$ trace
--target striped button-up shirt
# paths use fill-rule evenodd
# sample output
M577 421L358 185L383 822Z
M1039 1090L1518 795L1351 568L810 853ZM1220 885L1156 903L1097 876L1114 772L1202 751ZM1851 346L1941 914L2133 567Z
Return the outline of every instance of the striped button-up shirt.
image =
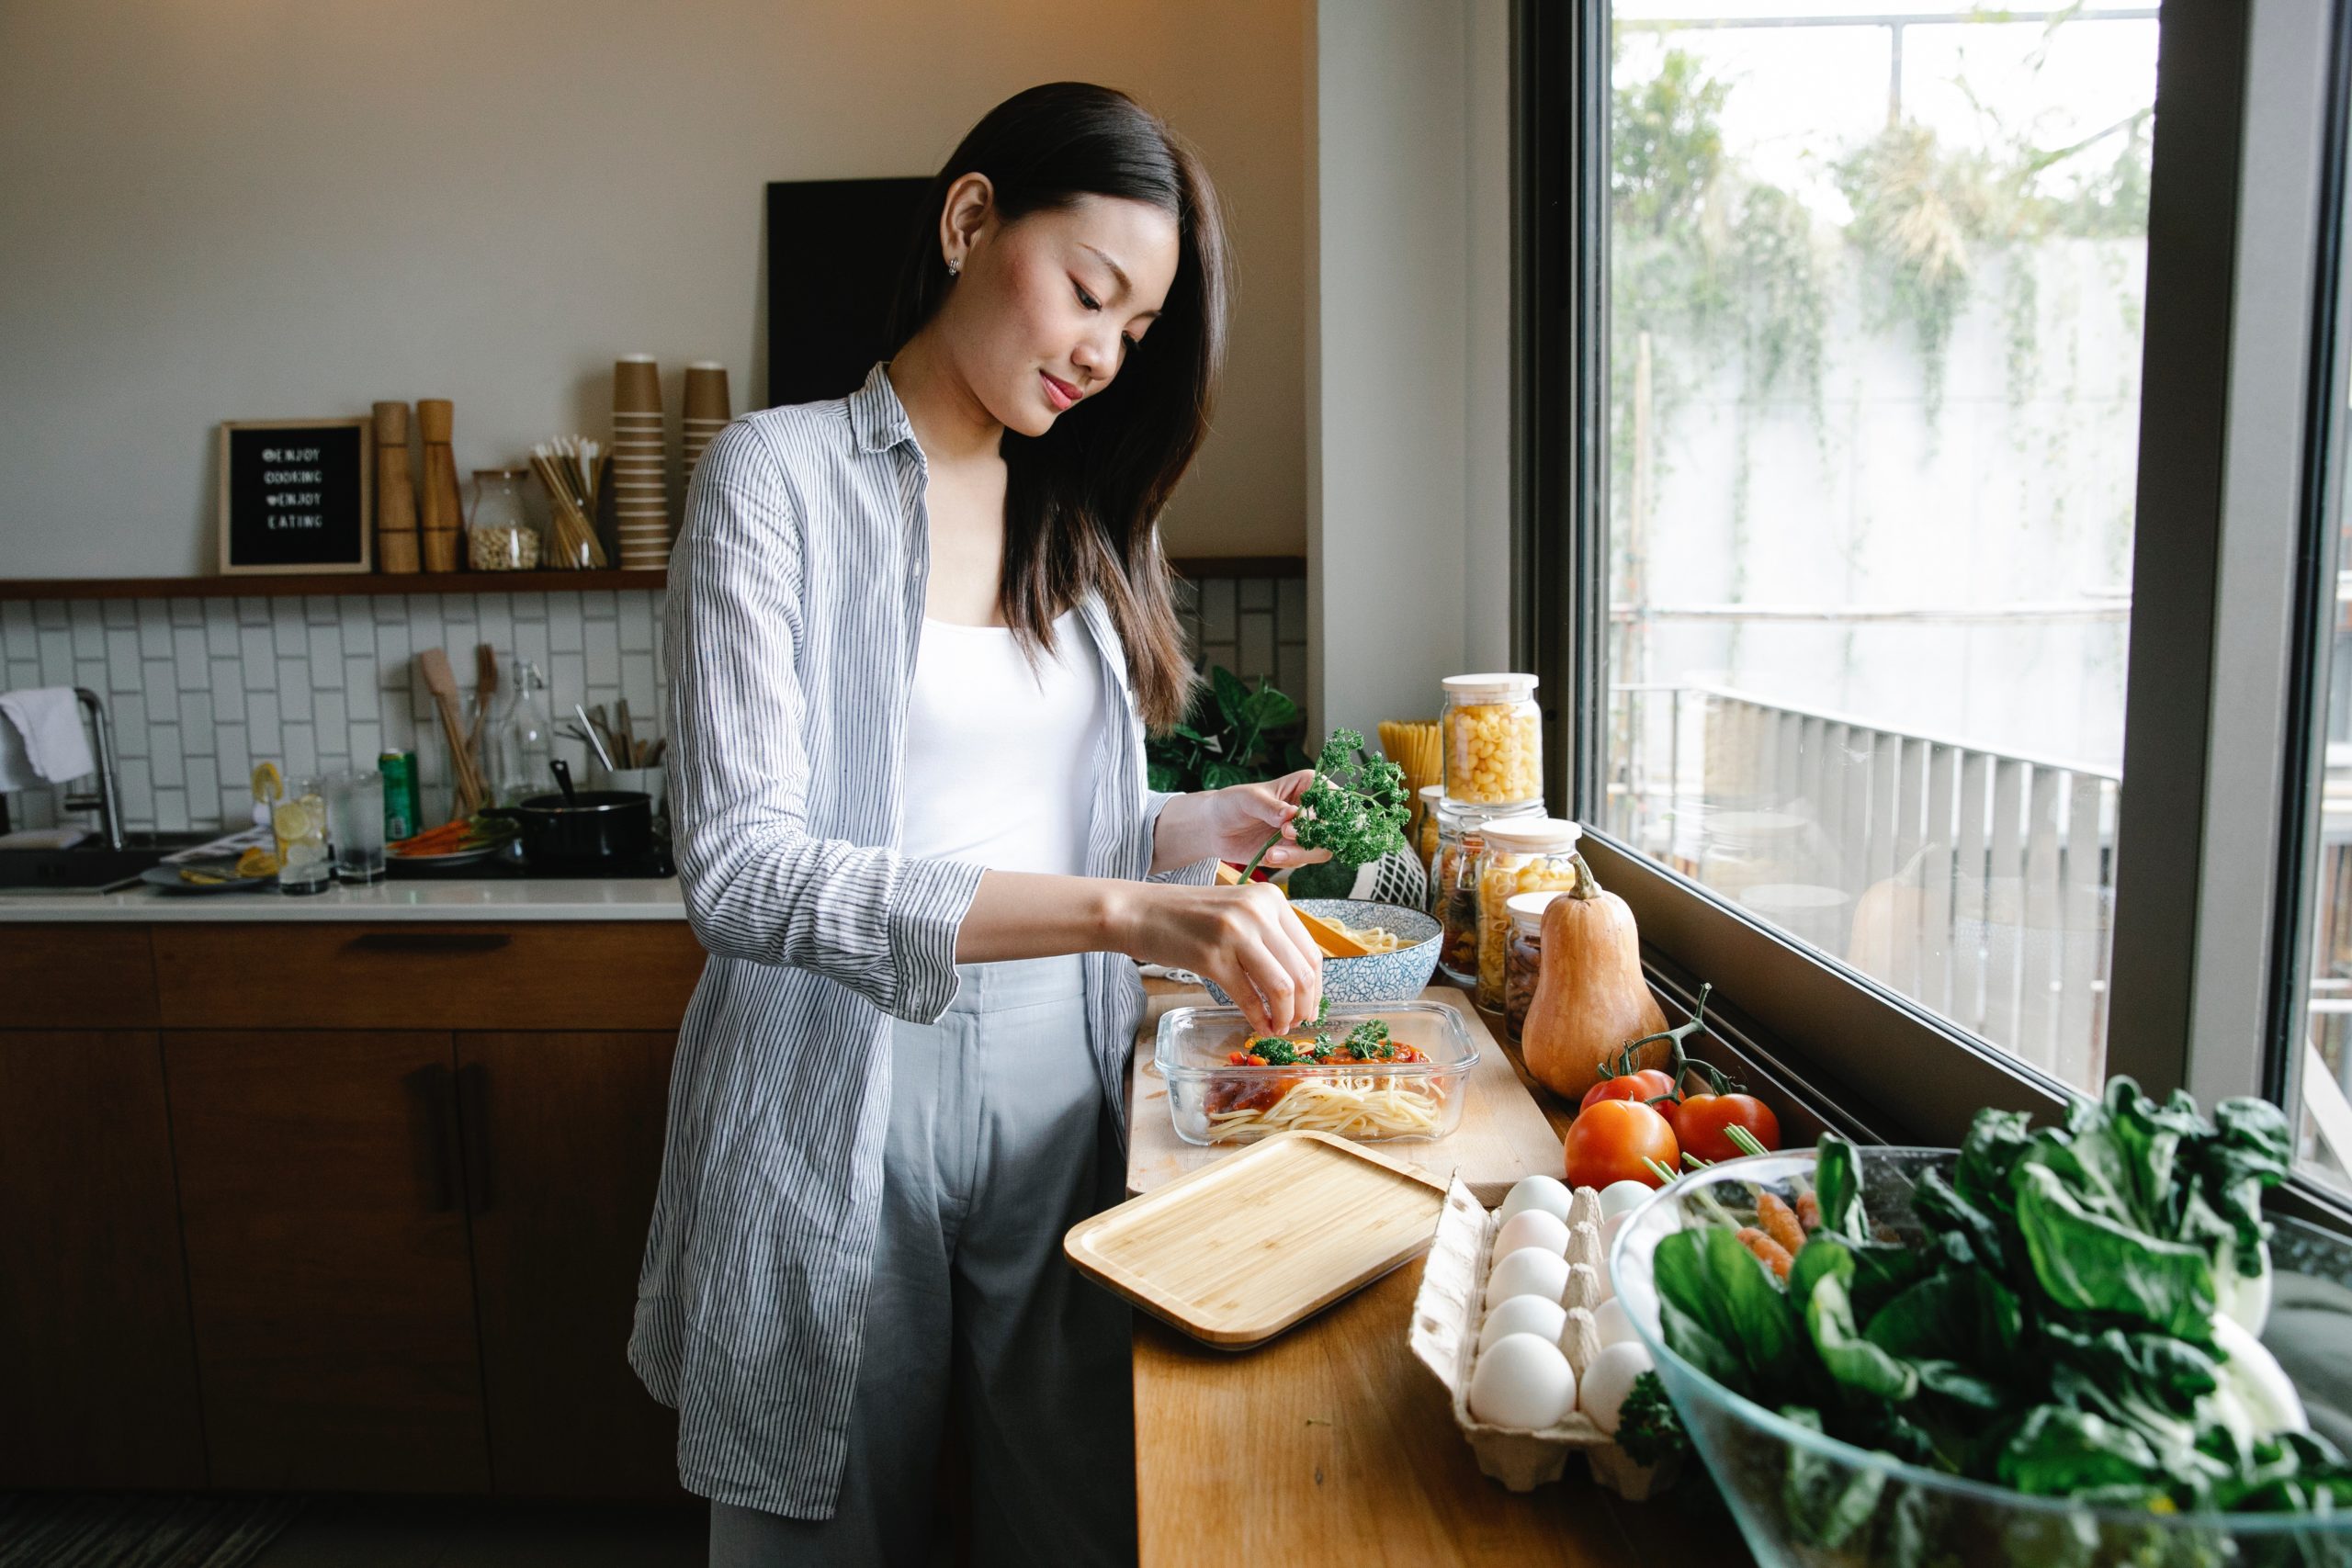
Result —
M956 996L955 942L983 867L900 854L903 739L929 575L925 461L888 377L879 366L849 399L764 411L732 423L699 461L671 571L664 625L672 729L667 768L681 882L692 927L710 956L683 1022L673 1073L663 1163L628 1357L653 1396L679 1410L681 1482L706 1497L799 1518L831 1517L842 1472L877 1224L890 1081L889 1020L934 1021ZM1168 798L1147 790L1142 733L1119 640L1099 597L1079 606L1116 716L1101 738L1084 868L1090 876L1147 877L1159 811ZM1085 956L1087 1018L1106 1104L1118 1115L1143 994L1131 960L1114 953ZM1169 877L1206 882L1208 861Z

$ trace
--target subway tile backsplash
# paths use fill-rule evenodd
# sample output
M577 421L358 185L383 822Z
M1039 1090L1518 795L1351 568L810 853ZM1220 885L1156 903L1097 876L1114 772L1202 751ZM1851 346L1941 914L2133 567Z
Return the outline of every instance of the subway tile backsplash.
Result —
M262 759L277 760L288 773L370 764L386 749L417 751L430 813L447 809L449 773L435 705L413 662L417 651L441 646L469 695L478 643L496 649L503 681L517 658L536 662L549 680L550 709L560 717L574 701L612 710L626 698L641 736L665 732L660 653L661 592L625 591L0 601L0 687L85 686L104 696L115 729L128 827L172 831L243 826L250 818L250 771ZM1182 585L1179 601L1197 661L1268 678L1293 696L1305 699L1306 626L1305 580L1207 578ZM47 827L60 820L53 791L32 789L7 797L14 827Z

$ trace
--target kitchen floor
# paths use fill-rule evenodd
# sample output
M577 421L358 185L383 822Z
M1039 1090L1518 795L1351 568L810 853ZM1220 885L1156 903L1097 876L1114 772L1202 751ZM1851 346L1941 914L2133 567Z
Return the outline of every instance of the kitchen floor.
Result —
M707 1517L703 1506L657 1507L366 1497L320 1497L257 1558L253 1568L702 1568L707 1557Z

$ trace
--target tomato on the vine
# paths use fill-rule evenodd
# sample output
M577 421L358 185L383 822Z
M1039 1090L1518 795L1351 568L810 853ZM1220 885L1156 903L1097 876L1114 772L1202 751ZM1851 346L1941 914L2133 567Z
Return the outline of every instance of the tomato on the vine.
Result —
M1626 1100L1646 1103L1675 1095L1674 1079L1666 1071L1651 1068L1605 1078L1586 1092L1579 1105L1580 1111L1604 1100Z
M1681 1150L1711 1163L1742 1157L1745 1152L1731 1140L1727 1128L1741 1126L1766 1150L1779 1150L1781 1134L1775 1113L1758 1099L1744 1093L1704 1093L1689 1097L1673 1109L1670 1121Z
M1653 1187L1662 1185L1662 1179L1645 1163L1646 1158L1670 1170L1679 1169L1679 1146L1667 1118L1646 1103L1632 1100L1599 1100L1583 1110L1570 1125L1564 1138L1565 1179L1568 1186L1600 1189L1619 1180L1635 1180Z

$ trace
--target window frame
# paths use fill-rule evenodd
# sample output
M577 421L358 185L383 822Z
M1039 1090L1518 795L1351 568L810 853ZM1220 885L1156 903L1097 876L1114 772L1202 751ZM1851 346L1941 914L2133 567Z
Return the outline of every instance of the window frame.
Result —
M2107 1064L2158 1093L2192 1086L2201 1097L2290 1089L2306 871L2294 861L2315 813L2317 760L2306 715L2324 621L2312 597L2329 479L2306 433L2327 425L2335 362L2330 301L2335 242L2346 52L2335 7L2235 5L2165 7L2158 54L2124 745L2130 802L2119 823ZM1811 952L1599 829L1606 739L1608 114L1611 90L1610 7L1515 0L1513 15L1514 656L1543 679L1549 795L1582 822L1594 872L1633 908L1655 966L1709 978L1821 1081L1855 1084L1913 1140L1956 1145L1980 1106L2059 1114L2071 1089L1845 965ZM2249 65L2272 73L2308 61L2293 87L2249 104ZM2263 169L2265 184L2240 197L2245 167Z

